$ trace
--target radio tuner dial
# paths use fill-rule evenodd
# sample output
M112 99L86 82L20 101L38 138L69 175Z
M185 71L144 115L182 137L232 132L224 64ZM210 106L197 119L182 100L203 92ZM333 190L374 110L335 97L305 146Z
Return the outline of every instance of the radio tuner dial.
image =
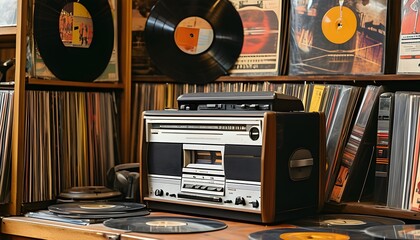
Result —
M164 195L164 191L161 189L156 189L155 192L155 196L163 196Z
M252 127L249 131L249 137L254 141L258 140L260 136L260 133L258 128L254 127Z
M242 197L236 197L235 201L235 205L245 205L246 203L244 198Z

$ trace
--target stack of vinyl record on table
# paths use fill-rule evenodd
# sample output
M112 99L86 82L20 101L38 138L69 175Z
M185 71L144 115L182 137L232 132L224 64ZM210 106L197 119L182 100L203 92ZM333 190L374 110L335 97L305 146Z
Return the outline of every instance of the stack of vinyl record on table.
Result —
M62 222L72 223L80 225L87 225L91 223L96 223L104 221L111 218L123 218L143 216L148 215L149 213L144 204L128 202L114 202L94 201L92 202L83 202L61 203L52 205L48 207L48 210L43 210L36 212L28 212L25 216L34 218L50 220Z

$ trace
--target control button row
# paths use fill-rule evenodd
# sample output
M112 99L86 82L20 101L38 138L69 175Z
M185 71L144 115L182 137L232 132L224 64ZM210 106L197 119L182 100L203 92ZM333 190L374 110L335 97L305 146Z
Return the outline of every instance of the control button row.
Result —
M215 187L202 185L186 184L185 184L184 183L183 188L192 189L197 189L210 191L223 192L223 188L221 187Z

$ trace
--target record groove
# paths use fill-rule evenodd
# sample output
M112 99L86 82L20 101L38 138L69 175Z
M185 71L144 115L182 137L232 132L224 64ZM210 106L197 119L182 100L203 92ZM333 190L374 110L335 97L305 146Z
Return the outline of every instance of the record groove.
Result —
M386 225L397 225L404 224L404 222L400 220L391 218L382 217L366 215L350 214L322 214L320 215L313 216L290 222L290 224L295 225L301 227L315 227L329 229L340 229L348 231L357 231L361 232L368 228L368 227Z
M153 62L162 72L176 81L194 84L201 84L211 82L220 76L228 74L228 70L233 66L241 52L243 41L243 28L241 19L238 12L228 0L182 0L178 1L168 0L159 0L152 9L146 23L145 32L145 39L146 47ZM191 47L197 47L198 50L189 51ZM192 39L187 39L189 35ZM180 38L179 34L183 34ZM203 33L205 37L201 37Z
M104 202L98 201L96 202L76 202L56 204L49 206L48 210L54 213L65 215L81 214L97 214L95 215L104 214L122 214L130 212L137 211L145 209L145 205L144 204L128 202Z
M108 64L113 50L114 40L114 33L113 18L110 6L107 0L97 0L93 1L89 0L36 0L34 10L34 36L37 47L44 62L50 71L60 80L85 81L92 81L99 77L106 68ZM89 46L79 47L70 47L64 45L60 31L60 18L62 11L68 3L77 3L84 7L90 15L93 27L90 33L92 34ZM67 30L74 32L81 31L83 25L77 25L68 25Z
M420 224L409 224L405 225L401 225L381 226L376 226L366 229L366 233L374 239L384 239L388 240L407 239L420 239Z
M350 239L365 240L371 239L371 237L366 234L362 232L357 232L347 231L339 229L311 228L302 228L281 228L262 231L252 233L248 236L249 240L308 240L312 239L332 240L346 240Z
M134 232L145 233L167 234L180 233L194 233L207 232L225 229L227 226L224 222L209 219L201 218L175 217L169 216L148 216L144 217L125 218L117 219L111 219L104 222L104 225L108 227L122 230L126 230Z

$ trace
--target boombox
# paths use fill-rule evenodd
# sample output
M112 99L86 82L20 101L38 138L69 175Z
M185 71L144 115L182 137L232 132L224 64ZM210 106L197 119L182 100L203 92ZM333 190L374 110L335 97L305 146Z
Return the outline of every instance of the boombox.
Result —
M268 110L235 111L219 110L206 110L201 111L197 110L188 111L178 110L144 111L142 116L143 124L140 143L140 169L142 178L140 190L141 198L151 209L155 209L262 223L272 223L317 213L323 204L323 178L325 167L325 120L323 114L298 111L281 112Z

